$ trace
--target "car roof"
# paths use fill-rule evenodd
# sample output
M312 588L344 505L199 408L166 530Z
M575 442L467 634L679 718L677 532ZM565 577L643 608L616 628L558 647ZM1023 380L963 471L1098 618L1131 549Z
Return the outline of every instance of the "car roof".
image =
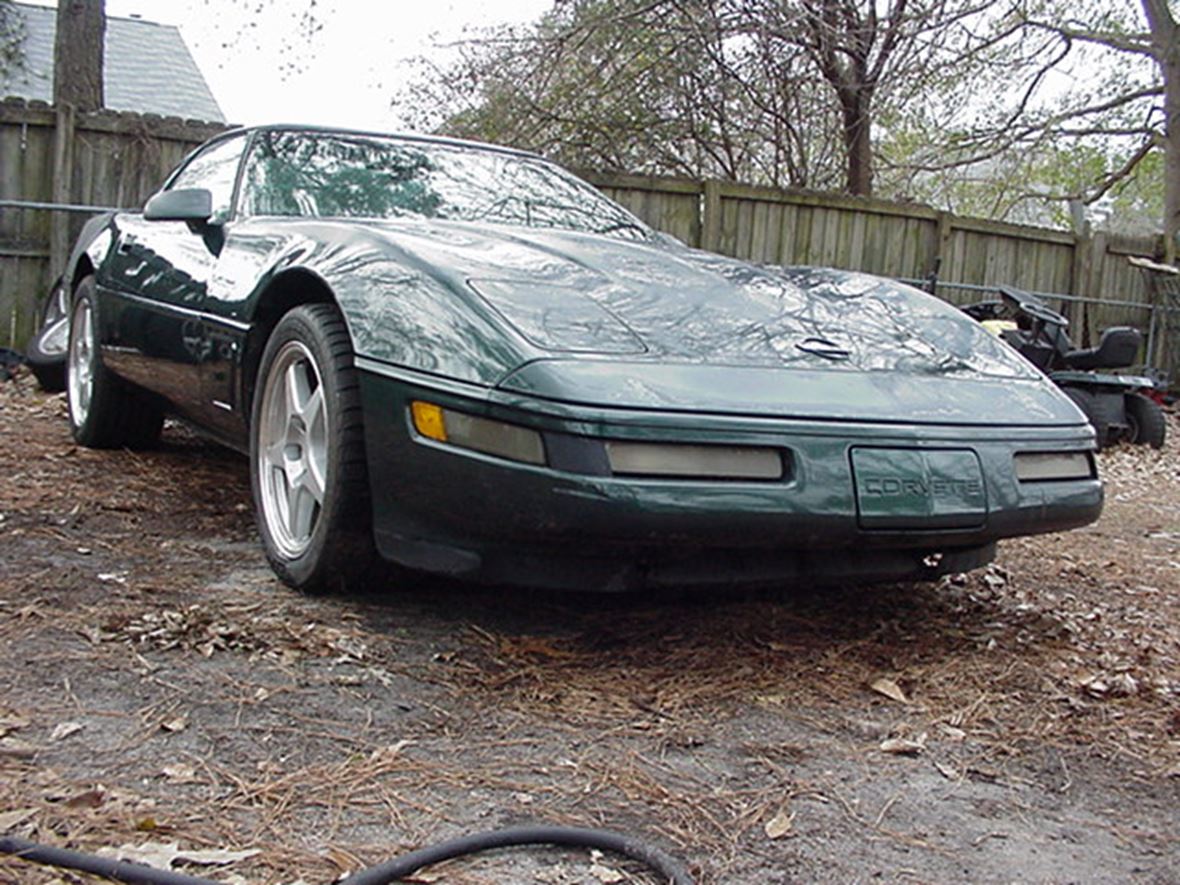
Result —
M303 124L274 123L252 126L238 127L220 134L209 141L216 141L233 136L258 132L301 132L349 136L360 136L385 138L478 149L549 162L538 154L514 148L471 140L408 132L383 132L370 130Z

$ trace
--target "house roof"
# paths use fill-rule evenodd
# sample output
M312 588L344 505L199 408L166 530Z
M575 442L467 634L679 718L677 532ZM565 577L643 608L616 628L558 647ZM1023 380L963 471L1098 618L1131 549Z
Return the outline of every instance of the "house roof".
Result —
M106 25L104 86L105 106L112 110L130 111L225 123L225 117L176 27L143 20L108 16ZM53 57L57 12L55 8L14 3L24 25L24 65L0 77L0 95L13 95L29 100L53 101Z

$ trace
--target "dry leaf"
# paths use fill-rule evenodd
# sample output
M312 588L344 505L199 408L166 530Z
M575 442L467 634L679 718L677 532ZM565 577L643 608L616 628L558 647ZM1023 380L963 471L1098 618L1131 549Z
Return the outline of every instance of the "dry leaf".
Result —
M20 808L5 812L0 814L0 833L7 832L13 829L33 816L36 812L36 808Z
M213 849L180 849L178 842L162 843L146 842L139 845L125 844L117 848L103 847L98 850L98 855L125 861L142 863L155 868L168 870L178 863L185 863L208 866L217 865L226 865L253 857L261 852L257 849L251 849L240 851L229 851Z
M125 844L116 848L105 846L98 849L96 853L102 857L108 857L116 860L139 863L158 869L171 869L172 864L179 852L179 843L153 843L149 842L138 845Z
M60 741L80 731L84 728L84 724L74 721L60 722L53 730L50 736L50 740L55 741Z
M370 753L369 758L370 762L384 762L391 761L400 755L401 752L407 747L412 745L416 742L411 739L400 739L393 744L377 748Z
M785 804L764 826L765 835L772 840L781 838L790 834L793 828L793 822L795 818L795 813L790 811Z
M939 723L938 727L944 736L954 741L961 741L965 739L966 735L965 731L952 725L945 723Z
M40 747L12 737L0 738L0 758L6 757L15 758L28 758L34 756L40 749Z
M613 885L624 881L625 877L622 873L615 869L600 864L596 862L589 867L589 873L599 881L608 885Z
M30 721L26 718L17 714L0 715L0 737L3 737L12 732L26 728L30 725Z
M204 850L183 850L178 854L177 859L183 862L203 866L226 865L251 858L259 854L260 849L249 849L238 851L212 849Z
M196 770L191 766L180 763L162 766L162 773L168 782L176 784L192 783L196 782Z
M896 755L906 755L915 756L925 750L925 734L915 740L904 738L891 738L884 741L880 744L880 749L884 752Z
M961 778L961 773L951 765L935 761L934 764L939 773L949 780L956 781Z
M911 702L897 683L890 679L882 677L877 679L871 684L870 688L874 691L884 696L903 704L909 705Z
M69 807L83 807L96 808L102 804L105 798L105 793L99 789L91 789L67 798L64 804Z

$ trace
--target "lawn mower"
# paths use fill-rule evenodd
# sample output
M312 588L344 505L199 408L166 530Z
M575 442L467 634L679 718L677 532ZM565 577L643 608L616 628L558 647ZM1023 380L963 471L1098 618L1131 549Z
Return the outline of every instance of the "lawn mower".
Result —
M1075 348L1067 334L1068 320L1031 294L1011 287L1000 286L1000 300L968 305L962 309L997 334L1053 380L1087 417L1094 428L1099 448L1122 441L1162 448L1166 433L1166 421L1162 410L1163 386L1158 378L1144 375L1115 374L1111 371L1131 366L1137 358L1142 342L1142 332L1129 326L1111 327L1103 332L1096 348Z

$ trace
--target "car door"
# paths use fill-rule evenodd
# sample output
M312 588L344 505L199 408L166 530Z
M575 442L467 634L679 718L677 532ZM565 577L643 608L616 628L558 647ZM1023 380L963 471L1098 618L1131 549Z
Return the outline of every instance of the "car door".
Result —
M98 281L104 292L108 313L103 319L104 359L113 369L137 384L166 396L181 413L205 424L210 407L202 387L207 364L220 358L218 343L211 337L203 316L209 282L220 259L230 218L241 160L248 140L244 133L214 141L192 156L167 184L165 190L204 188L212 194L213 213L206 224L145 219L142 214L123 214L117 217L116 241Z

